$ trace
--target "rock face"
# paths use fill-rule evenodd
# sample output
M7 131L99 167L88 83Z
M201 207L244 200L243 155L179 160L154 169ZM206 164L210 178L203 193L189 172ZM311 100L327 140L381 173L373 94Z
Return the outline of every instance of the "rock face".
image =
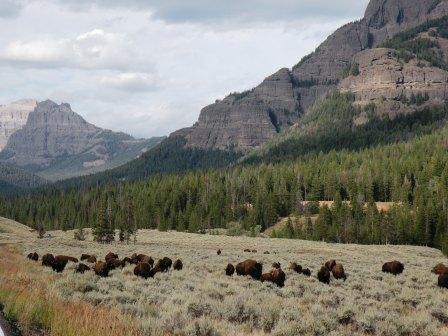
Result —
M59 105L49 100L38 103L33 112L29 113L26 124L10 136L7 144L0 154L0 161L17 166L26 168L31 171L36 172L48 179L57 179L95 172L120 165L137 157L144 150L160 141L155 142L151 145L147 140L137 140L129 135L105 130L90 124L72 110L69 104L63 103Z
M315 100L336 87L342 79L344 71L358 52L375 47L396 34L420 24L429 19L437 18L448 14L448 1L420 0L371 0L363 19L343 26L330 36L310 55L306 57L290 71L283 69L265 80L261 85L252 90L242 94L234 94L203 109L197 123L193 127L176 132L176 136L183 135L187 138L187 146L211 149L232 149L237 151L246 152L259 146L296 121L301 111L306 112Z
M20 100L7 105L0 105L0 151L5 147L10 136L15 132L20 129L26 124L28 117L29 113L33 111L37 104L36 100L28 99L23 99L25 100Z
M427 63L413 59L406 63L397 59L397 51L390 49L379 48L363 51L355 55L354 59L359 65L359 75L346 78L340 83L339 88L341 92L350 92L354 93L358 104L364 105L381 100L383 105L387 102L391 112L402 110L406 111L406 105L401 102L404 98L409 100L412 95L426 96L431 103L442 103L447 99L448 79L448 72L438 68L432 67Z
M298 93L294 86L290 71L286 69L282 69L275 74L265 79L262 84L252 90L239 94L230 95L223 100L206 107L202 110L197 124L186 134L187 146L210 149L233 150L231 149L247 150L260 145L293 123L299 115Z

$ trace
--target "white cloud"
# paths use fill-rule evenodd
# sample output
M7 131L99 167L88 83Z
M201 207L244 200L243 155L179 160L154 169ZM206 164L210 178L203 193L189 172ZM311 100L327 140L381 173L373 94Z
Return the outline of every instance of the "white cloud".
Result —
M100 79L100 83L105 86L116 89L131 92L141 92L152 91L157 89L160 79L156 78L153 74L139 73L121 73L116 75L110 76L105 76Z

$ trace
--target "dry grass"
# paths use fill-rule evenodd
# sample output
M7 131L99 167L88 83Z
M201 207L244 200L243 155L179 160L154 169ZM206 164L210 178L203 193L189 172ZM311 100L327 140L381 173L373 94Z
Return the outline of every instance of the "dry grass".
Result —
M370 246L342 245L292 240L188 234L184 233L149 231L139 231L139 244L124 245L116 243L109 246L100 245L90 241L81 242L73 240L73 232L52 232L53 238L40 240L34 238L21 242L21 260L37 274L49 278L48 287L53 296L71 302L80 302L105 309L119 308L122 313L131 315L136 321L139 331L146 335L380 335L448 335L448 291L436 287L437 278L429 272L436 263L448 261L439 251L428 248L405 246ZM62 275L54 275L51 270L22 259L29 251L68 254L79 257L84 251L102 257L109 251L117 251L121 258L134 252L148 254L156 258L167 256L184 260L184 270L159 274L153 279L143 280L133 275L131 266L113 272L110 278L100 278L91 273L80 275L74 273L72 264ZM223 270L228 262L236 263L247 258L252 258L264 262L264 270L268 271L272 262L278 261L286 268L290 261L296 261L312 270L313 275L310 279L286 270L287 278L285 287L281 289L271 284L257 282L244 277L226 277ZM334 281L328 286L319 283L314 276L321 264L329 258L335 258L344 264L348 277L346 282ZM397 258L405 263L405 272L397 277L381 273L382 262ZM257 249L258 253L244 253L243 248ZM219 247L224 252L219 256L215 253Z

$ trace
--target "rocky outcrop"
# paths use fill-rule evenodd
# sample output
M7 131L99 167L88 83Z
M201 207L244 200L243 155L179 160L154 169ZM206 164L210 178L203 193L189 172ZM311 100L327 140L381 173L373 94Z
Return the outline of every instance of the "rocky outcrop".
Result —
M0 105L0 151L5 147L10 136L25 125L27 121L29 113L33 111L37 104L36 100L30 99L23 99L25 100L20 100L7 105Z
M412 95L416 96L418 95L425 96L429 100L437 102L443 102L447 99L448 73L440 68L431 67L428 63L414 59L406 63L397 58L397 51L390 49L378 48L360 52L354 57L354 61L359 64L359 75L355 76L351 76L343 80L338 88L343 92L353 92L359 104L366 104L380 100L389 100L397 101L406 99L409 100Z
M187 146L208 149L233 150L233 149L245 151L258 146L292 124L299 117L299 110L298 95L291 73L288 69L282 69L275 74L267 78L257 87L252 90L242 93L230 95L224 99L204 108L201 112L198 122L191 128L182 132L186 134Z
M102 129L89 123L71 109L70 105L65 103L58 105L52 101L39 102L33 112L29 113L27 122L23 127L11 135L6 146L0 154L0 161L22 167L38 173L48 179L58 179L66 177L71 177L115 167L133 159L141 155L145 148L149 149L160 141L138 140L124 133L118 133Z
M428 20L448 15L448 0L371 0L363 18L359 21L345 25L330 36L310 55L306 57L290 71L283 69L265 80L261 85L250 91L240 94L234 94L203 109L197 122L193 127L176 132L175 136L184 135L187 140L187 146L209 149L221 149L247 152L259 146L296 121L302 111L306 112L318 98L335 89L343 77L344 71L358 52L375 47L396 34L416 26Z

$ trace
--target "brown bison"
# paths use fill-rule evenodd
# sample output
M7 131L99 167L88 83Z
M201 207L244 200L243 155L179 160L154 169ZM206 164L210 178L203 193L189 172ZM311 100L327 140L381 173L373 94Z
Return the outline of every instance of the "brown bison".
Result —
M244 249L244 252L251 252L251 250L249 249Z
M94 271L96 275L103 277L108 277L109 273L109 268L106 262L102 261L98 261L95 265L94 267Z
M80 265L79 263L75 271L77 273L79 273L83 274L87 271L90 271L91 268L85 264L84 263L80 263Z
M333 268L336 264L336 261L334 260L330 260L325 263L325 267L331 272Z
M309 268L304 269L302 270L302 274L309 277L311 276L311 272Z
M297 264L298 263L293 262L291 263L290 264L289 269L297 273L302 273L302 266Z
M172 265L172 261L170 258L166 257L162 258L164 259L159 259L159 260L154 267L154 269L158 270L155 272L167 272Z
M53 254L46 254L42 256L42 266L52 267L54 261L54 257Z
M125 265L128 264L133 264L133 260L129 257L124 257L126 258L122 258L124 259L122 260Z
M82 254L80 260L83 261L88 259L93 255L86 254Z
M280 269L281 268L281 264L279 262L275 262L272 264L272 268L276 269Z
M152 267L154 264L154 260L149 256L143 254L139 254L137 257L137 260L140 262L147 263L151 265Z
M332 269L331 271L335 279L343 279L345 282L346 278L346 275L342 264L338 263L336 263Z
M117 259L119 258L117 254L110 252L105 256L105 260L106 262L111 259Z
M97 258L95 256L91 256L85 260L87 262L93 264L97 262Z
M34 261L38 261L39 257L37 253L35 252L33 253L29 253L27 256L27 258Z
M126 265L125 264L122 260L111 258L113 259L110 259L106 262L107 266L108 267L110 271L118 268L122 268Z
M448 273L448 267L443 264L444 263L439 263L433 268L431 272L438 275Z
M221 255L221 253L222 253L220 249L217 250L217 255Z
M257 262L254 260L249 259L244 261L237 264L236 267L236 271L237 275L248 275L252 277L254 279L258 280L261 278L262 272L262 264Z
M317 275L318 280L323 283L328 284L330 283L330 272L326 266L322 266Z
M263 255L264 254L266 255L269 254L271 253L268 251L264 251Z
M173 269L176 270L182 270L183 266L183 264L181 260L179 259L178 259L174 262L173 267Z
M284 283L286 278L285 273L281 270L283 269L278 268L268 273L262 274L261 279L262 282L267 281L271 282L275 284L279 287L284 287Z
M397 275L402 273L404 269L404 265L401 262L394 260L395 261L387 262L382 266L382 272L386 273L390 273L394 275Z
M250 252L254 253L257 253L257 250L254 249Z
M134 269L134 273L135 275L146 279L150 277L152 277L155 275L151 272L152 270L152 268L150 264L146 263L140 263L136 265Z
M444 274L440 274L438 278L438 285L439 287L448 289L448 273L442 273Z
M225 271L225 272L227 276L231 276L233 275L235 271L235 267L231 264L229 263L226 268Z
M55 257L52 265L53 270L59 273L63 271L69 261L77 263L78 261L78 259L73 257L61 255L59 255Z

